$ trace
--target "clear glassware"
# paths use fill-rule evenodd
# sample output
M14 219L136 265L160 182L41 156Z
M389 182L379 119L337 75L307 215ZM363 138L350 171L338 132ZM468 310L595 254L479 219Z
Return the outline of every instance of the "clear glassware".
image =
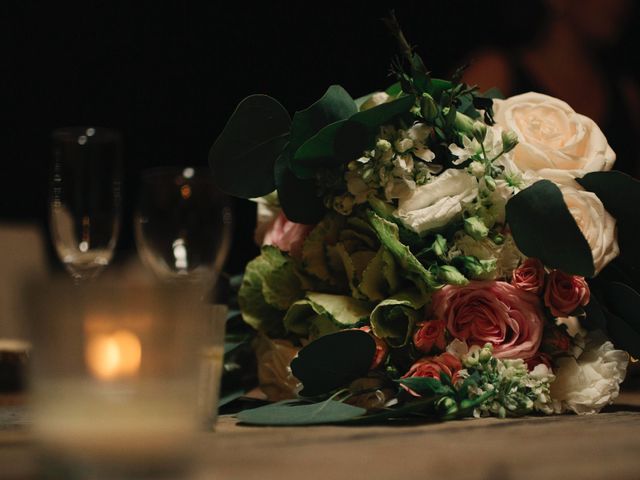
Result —
M206 169L163 167L143 172L139 199L134 219L134 227L137 249L144 264L161 280L184 282L212 288L222 268L230 247L232 218L229 198L215 187L210 172Z
M52 135L53 145L53 166L50 185L49 218L52 239L58 256L76 282L93 278L111 261L118 237L121 212L122 141L120 133L109 129L89 127L69 127L55 130Z
M54 279L32 286L28 292L33 348L32 388L33 432L43 461L42 470L70 470L59 478L184 478L194 459L194 443L203 421L215 422L215 418L203 418L199 383L204 374L213 387L219 384L223 352L224 316L216 315L213 307L202 302L199 295L189 286L130 282L126 280L103 279L73 287L61 279ZM202 371L202 354L206 354L218 365L215 371ZM217 405L217 390L205 398Z

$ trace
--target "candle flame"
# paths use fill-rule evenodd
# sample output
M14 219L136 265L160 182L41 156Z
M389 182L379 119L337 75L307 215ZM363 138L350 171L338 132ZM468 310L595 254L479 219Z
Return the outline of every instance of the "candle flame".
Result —
M131 331L122 329L111 333L98 333L91 335L87 344L85 353L87 365L92 375L101 380L111 380L134 376L138 373L141 362L141 344L139 338Z

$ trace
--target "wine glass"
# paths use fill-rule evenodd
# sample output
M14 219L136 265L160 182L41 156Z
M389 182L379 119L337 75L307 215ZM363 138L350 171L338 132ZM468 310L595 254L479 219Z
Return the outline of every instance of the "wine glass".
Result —
M195 284L212 289L230 248L232 217L229 198L215 187L210 172L206 169L171 167L162 167L143 172L139 200L134 219L134 227L137 249L144 264L161 280Z
M68 127L55 130L52 135L53 145L53 168L50 186L49 217L52 239L59 258L77 283L95 277L112 259L119 232L121 209L122 143L121 134L110 129L93 127Z

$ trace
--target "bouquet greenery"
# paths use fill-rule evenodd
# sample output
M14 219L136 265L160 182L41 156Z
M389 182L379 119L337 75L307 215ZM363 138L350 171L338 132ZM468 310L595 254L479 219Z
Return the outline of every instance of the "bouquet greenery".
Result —
M258 201L260 256L248 263L238 295L243 320L257 331L252 343L258 358L258 377L264 391L276 403L239 413L240 421L267 424L359 423L417 415L445 419L471 415L519 416L534 413L595 413L616 398L631 355L640 355L639 250L635 244L640 220L633 208L640 203L640 184L629 176L611 170L616 157L597 125L558 99L533 92L501 100L495 90L483 93L461 81L462 68L449 81L434 78L407 42L393 18L389 22L403 53L392 62L391 72L398 80L387 89L355 100L340 86L331 86L315 104L290 116L282 105L267 95L252 95L241 102L210 151L210 164L219 187L227 193Z

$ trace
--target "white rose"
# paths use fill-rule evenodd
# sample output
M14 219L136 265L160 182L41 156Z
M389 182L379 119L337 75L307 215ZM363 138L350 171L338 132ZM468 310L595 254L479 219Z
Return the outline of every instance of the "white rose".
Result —
M614 349L611 342L606 341L587 350L577 359L570 357L563 357L557 360L556 379L551 385L551 393L555 406L555 410L559 413L568 409L578 414L591 414L596 413L615 399L619 393L619 385L624 379L629 358L626 352Z
M567 184L558 184L564 200L577 225L587 241L591 250L596 275L611 261L619 255L619 247L617 241L616 220L605 209L601 201L594 193L583 190L577 183L572 181L573 185Z
M542 178L547 178L546 171L563 170L571 172L572 176L579 177L588 172L610 170L616 157L599 127L588 117L578 114L566 103L553 97L533 92L529 92L502 100L494 100L495 121L498 125L516 132L519 142L514 151L514 161L520 169L536 171Z
M478 183L475 177L471 176L464 170L449 169L430 182L415 189L410 197L400 200L395 215L409 228L419 234L445 226L451 221L462 213L465 205L473 201L478 193Z

